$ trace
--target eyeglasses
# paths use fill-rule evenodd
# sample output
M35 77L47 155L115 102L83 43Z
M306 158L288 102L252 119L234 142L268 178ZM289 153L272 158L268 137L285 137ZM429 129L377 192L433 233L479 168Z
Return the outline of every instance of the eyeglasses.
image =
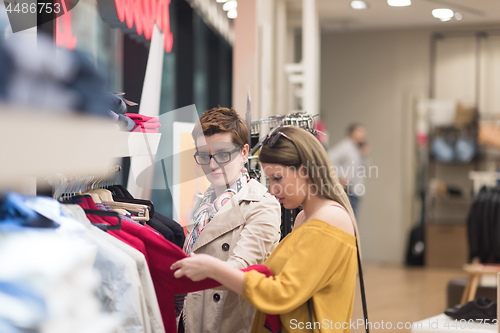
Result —
M234 153L240 150L240 147L236 147L232 150L227 152L219 152L215 154L209 154L196 152L194 155L195 161L200 165L206 165L210 164L211 159L213 158L217 164L225 164L230 162L232 158L233 153Z

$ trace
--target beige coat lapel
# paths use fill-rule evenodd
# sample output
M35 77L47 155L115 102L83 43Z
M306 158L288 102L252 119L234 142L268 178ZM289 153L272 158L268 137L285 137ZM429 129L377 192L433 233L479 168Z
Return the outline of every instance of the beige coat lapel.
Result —
M220 236L242 225L245 221L239 208L239 204L243 201L258 201L262 199L264 194L267 190L264 186L254 180L250 180L250 182L245 186L226 203L216 214L203 230L192 248L192 252L209 243ZM192 224L188 226L188 232L192 232L193 226Z

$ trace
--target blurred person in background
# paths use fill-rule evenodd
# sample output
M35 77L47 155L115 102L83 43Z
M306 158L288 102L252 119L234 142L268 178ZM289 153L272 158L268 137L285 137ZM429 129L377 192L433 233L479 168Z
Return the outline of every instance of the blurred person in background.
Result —
M332 148L328 150L328 155L332 163L335 168L340 181L348 196L353 210L356 215L358 209L360 198L365 192L364 179L365 181L368 162L368 151L369 153L366 131L365 127L359 123L353 123L347 127L346 137Z

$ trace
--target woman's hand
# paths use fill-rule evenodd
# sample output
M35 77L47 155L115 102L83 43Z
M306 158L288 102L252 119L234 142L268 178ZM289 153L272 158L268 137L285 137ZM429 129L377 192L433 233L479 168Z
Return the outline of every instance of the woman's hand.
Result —
M174 263L171 267L172 270L177 270L173 273L175 277L178 278L185 276L189 278L193 281L199 281L208 278L212 278L212 274L214 270L214 268L219 262L222 263L219 259L205 254L196 254L192 253L189 257L178 261Z
M175 262L171 267L172 270L176 270L173 275L178 278L185 276L196 282L210 277L240 295L243 293L244 273L237 269L233 268L225 262L206 254L196 254L192 253L189 257Z

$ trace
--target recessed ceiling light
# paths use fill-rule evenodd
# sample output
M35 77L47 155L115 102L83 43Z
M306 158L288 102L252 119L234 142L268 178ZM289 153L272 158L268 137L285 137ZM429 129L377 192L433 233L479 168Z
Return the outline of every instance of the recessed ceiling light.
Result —
M399 7L407 6L411 5L411 0L389 0L387 1L390 6Z
M216 0L217 3L223 3L227 1L228 0Z
M230 0L226 2L225 2L223 6L223 10L226 11L228 11L232 9L236 9L237 7L237 1L235 0Z
M356 10L360 10L367 9L368 7L367 3L365 1L359 0L355 0L351 1L351 7Z
M450 9L441 8L439 9L435 9L432 11L432 15L436 18L437 18L444 22L445 21L449 21L454 16L454 12Z
M461 20L463 19L463 15L461 13L457 12L456 12L454 16L456 20Z

